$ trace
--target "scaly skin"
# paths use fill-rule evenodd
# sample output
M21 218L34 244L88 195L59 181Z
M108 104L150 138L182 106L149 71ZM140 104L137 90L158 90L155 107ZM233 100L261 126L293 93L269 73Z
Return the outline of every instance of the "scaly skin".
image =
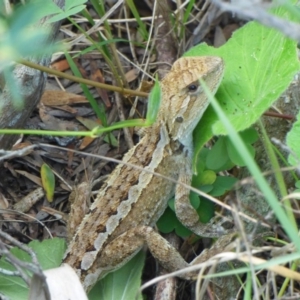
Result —
M191 164L193 152L192 141L192 133L207 107L209 102L199 83L199 78L203 79L210 90L215 93L222 79L224 64L220 57L185 57L176 61L168 75L161 81L162 95L161 107L156 122L150 127L145 130L144 135L138 144L127 152L123 159L123 164L118 165L101 188L95 201L82 221L76 233L67 250L64 261L76 270L82 281L85 289L89 290L99 278L123 265L146 244L156 259L167 269L171 271L179 269L188 265L172 246L157 233L152 228L167 207L167 201L175 195L177 216L185 225L198 235L210 237L218 237L224 233L221 227L212 223L204 224L200 223L196 212L189 202L189 190L180 185L131 166L135 165L171 178L178 182L190 185L192 174L192 168ZM190 278L190 274L184 277Z

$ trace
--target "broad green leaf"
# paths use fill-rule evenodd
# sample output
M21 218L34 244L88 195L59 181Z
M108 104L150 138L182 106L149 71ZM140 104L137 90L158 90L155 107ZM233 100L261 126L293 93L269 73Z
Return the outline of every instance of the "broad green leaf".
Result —
M127 300L138 299L142 299L142 297L139 293L139 289L141 285L141 277L142 271L144 264L145 259L145 255L144 251L141 251L136 255L127 263L122 267L116 271L107 275L93 288L89 294L89 300L113 300L120 299Z
M32 5L32 10L39 13L40 14L36 15L38 18L42 18L49 15L61 13L62 10L61 10L59 6L56 5L53 1L37 0L33 0L29 3Z
M200 186L196 188L205 193L211 193L209 192L213 189L213 185L202 185L204 186Z
M169 233L176 229L176 222L178 221L174 212L168 207L165 211L164 213L159 219L156 224L160 232L165 233Z
M44 240L43 242L35 241L28 244L29 247L33 249L37 256L39 262L43 270L57 267L61 264L62 258L66 248L66 244L64 240L59 238L55 238L50 240ZM28 293L29 291L27 286L21 278L0 274L0 293L12 299L19 300L23 300L28 299ZM25 262L31 262L31 257L26 253L18 248L11 248L11 253L17 258ZM12 265L5 261L5 257L2 257L0 261L0 268L7 270L14 271L15 269ZM30 274L29 272L26 273Z
M56 15L48 19L50 20L46 21L49 23L53 23L61 20L64 19L68 18L70 16L78 13L84 9L85 9L85 6L83 5L81 6L75 7L69 10L70 11L63 12L63 11Z
M240 166L245 166L245 163L243 157L243 153L239 151L235 145L228 139L226 139L226 146L228 155L230 159L235 165ZM255 150L251 144L247 143L243 140L249 152L254 159L255 154Z
M168 201L168 205L170 209L174 212L175 212L175 198L174 197L172 198Z
M209 222L209 221L214 215L215 210L215 206L213 202L203 197L201 197L197 196L200 198L200 204L198 210L197 208L197 212L199 216L200 222L205 223Z
M193 48L184 55L187 56L198 56L202 55L219 56L223 58L225 63L225 70L224 77L216 96L223 110L236 130L241 131L255 123L258 119L286 89L299 69L296 42L287 38L277 31L263 26L256 22L249 22L240 29L236 31L228 42L218 49L202 44ZM194 131L195 157L196 157L203 144L211 138L213 134L218 135L227 133L211 107L209 107ZM289 18L290 16L288 12L282 8L275 9L275 14L282 17Z
M183 238L190 236L193 233L183 225L177 220L177 225L176 223L175 231L176 235L177 235Z
M198 188L201 186L206 185L212 185L216 179L216 174L214 171L210 170L206 170L196 175L198 176L193 176L192 182L192 186Z
M66 250L66 244L65 239L59 238L52 238L54 239L43 240L42 242L38 241L36 241L30 242L28 246L33 249L33 251L37 254L38 260L43 270L47 270L53 268L59 267L62 261L63 256Z
M66 0L65 3L65 11L69 11L75 7L81 7L86 5L81 5L87 2L87 0Z
M11 276L0 274L0 293L11 299L24 300L28 298L28 294L29 290L25 282L19 277ZM12 267L9 263L5 261L5 257L2 257L0 261L0 268L6 270L11 271L15 271L16 269ZM11 253L21 260L24 261L24 251L20 252L21 250L13 248L11 251ZM28 254L25 261L30 261Z
M82 4L87 2L87 0L66 0L65 3L64 10L63 10L58 7L54 8L55 4L52 4L54 5L48 3L48 15L52 14L56 14L53 17L49 18L48 23L55 22L69 17L80 12L84 9L85 9L86 5L82 5Z
M44 163L41 167L41 177L43 188L45 191L47 200L50 202L54 201L53 200L55 188L55 178L54 174L51 169L48 165Z
M85 9L86 6L85 5L82 5L74 7L67 11L67 15L70 16L70 15L74 15L80 12L84 9Z
M49 55L60 47L57 45L50 45L47 36L49 32L45 26L36 26L36 22L43 16L45 15L43 5L36 5L30 2L23 6L16 6L12 14L0 16L0 68L7 84L7 88L11 93L14 106L19 110L23 108L22 94L18 85L13 77L12 69L13 65L12 61L16 61L22 57L29 57L33 56L37 58L41 56Z
M222 168L227 163L229 159L226 148L226 141L225 137L220 137L216 143L214 144L212 148L208 153L206 161L206 167L209 169L214 170L218 170Z
M198 194L192 191L191 190L189 197L190 202L193 207L193 208L197 210L198 209L200 205L200 201L199 196Z
M252 144L257 141L259 137L257 131L253 128L249 128L245 130L241 132L240 131L240 135L244 142L247 143Z
M223 111L220 105L214 98L212 94L207 87L202 79L200 79L201 84L206 94L209 98L218 116L224 125L227 131L230 138L237 147L241 149L244 154L244 159L250 172L255 180L259 188L268 202L282 226L285 231L297 248L298 251L300 251L300 244L296 222L295 222L293 213L289 206L285 205L288 209L284 209L281 204L274 192L269 185L267 181L259 169L256 163L251 156L244 143L232 125L229 121L226 115Z
M30 4L19 7L10 15L4 18L0 16L0 30L2 33L0 37L1 42L0 45L0 62L5 60L10 62L24 56L37 55L45 55L51 53L55 48L49 45L46 47L36 47L37 44L45 44L48 31L44 26L35 26L35 24L38 19L39 11Z
M197 174L205 170L206 168L206 162L207 156L210 150L209 149L204 147L205 148L202 148L198 154L197 161L197 165L195 165L195 174Z
M173 230L179 236L183 238L188 236L192 234L193 233L182 224L180 222L177 218L174 211L173 211L169 206L161 217L157 222L157 226L160 232L165 233L171 233ZM174 198L172 202L172 206L174 203ZM199 199L197 199L197 200L199 204Z
M287 135L287 139L286 137L287 144L291 151L291 153L289 156L288 160L291 165L299 165L300 159L300 111L297 116L297 119L289 133Z
M229 191L234 185L238 180L236 178L227 176L218 176L214 184L214 188L213 189L210 193L210 195L217 197L225 194L225 192Z

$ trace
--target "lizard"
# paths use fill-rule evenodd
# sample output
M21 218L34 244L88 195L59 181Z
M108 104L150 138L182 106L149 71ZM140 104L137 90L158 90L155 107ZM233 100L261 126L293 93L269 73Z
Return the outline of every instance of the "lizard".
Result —
M192 176L192 159L193 155L192 132L208 106L209 101L199 82L200 77L214 95L222 79L224 70L224 62L220 57L204 56L202 57L182 57L175 62L170 71L161 82L161 104L156 121L151 126L146 128L140 141L123 156L123 164L119 164L103 184L89 210L81 222L75 235L69 245L64 257L64 263L68 264L75 269L83 284L85 290L89 291L99 278L103 277L109 272L116 270L127 262L146 244L152 254L165 269L172 271L183 268L189 265L181 256L153 227L166 208L168 200L175 195L175 209L177 217L185 226L198 235L209 237L219 237L229 232L213 220L206 224L199 223L199 216L189 202L189 190L181 185L154 175L149 172L156 172L179 182L190 185ZM141 168L150 171L144 173ZM133 168L135 164L139 169Z

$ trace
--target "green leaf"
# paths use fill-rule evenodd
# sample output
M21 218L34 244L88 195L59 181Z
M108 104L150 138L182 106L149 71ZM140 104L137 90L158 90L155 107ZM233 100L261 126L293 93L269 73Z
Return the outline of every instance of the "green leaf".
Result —
M6 275L0 274L0 293L11 299L28 299L28 294L29 290L25 282L19 277L10 276ZM24 258L24 251L20 252L21 250L14 248L10 252L23 261L31 261L28 255L26 256L26 260ZM0 261L0 268L10 271L15 271L16 269L11 266L12 265L7 262L6 262L4 257L2 257Z
M194 167L195 171L196 175L197 174L205 170L206 166L206 162L207 156L210 150L206 148L202 148L198 154L197 163Z
M221 107L207 87L204 81L200 78L201 85L204 91L209 98L215 111L225 127L231 140L236 144L238 148L242 149L245 155L244 159L250 172L255 180L259 188L268 202L274 213L280 222L284 229L287 234L296 246L298 251L300 251L300 243L298 234L297 225L295 222L294 217L290 209L285 210L282 206L274 192L269 185L267 181L259 169L256 163L250 155L242 140L229 121L226 115L222 110Z
M172 198L168 201L168 205L170 209L174 212L175 212L175 198L174 197Z
M259 137L257 131L253 128L252 127L240 132L240 135L244 142L247 143L252 144L257 141Z
M223 110L236 130L240 131L252 125L272 104L282 93L289 85L295 74L299 69L296 42L287 38L277 31L263 26L256 22L250 22L235 32L230 40L223 46L217 49L202 44L193 48L184 55L187 56L213 55L223 57L225 64L225 69L224 78L216 95ZM209 140L213 134L218 135L227 133L211 106L209 107L194 131L195 157L197 157L198 153L205 142ZM282 8L275 9L276 15L291 19L290 14Z
M104 138L104 141L115 147L118 147L119 145L119 143L117 139L113 134L114 133L109 132Z
M192 234L192 232L188 229L178 220L176 215L175 212L175 198L171 198L168 203L169 207L166 209L164 213L157 222L157 226L159 230L163 233L169 233L173 231L179 236L183 238L188 236ZM195 200L193 204L197 207L199 206L199 198L196 194L197 198L196 200L194 197L194 201Z
M188 229L178 220L174 211L169 207L168 207L157 223L157 226L160 232L165 233L171 233L173 230L179 236L183 238L188 236L192 234L192 232ZM173 200L171 205L175 204ZM199 199L195 200L199 203Z
M200 186L196 188L205 193L211 193L209 192L213 189L213 185L202 185L204 186Z
M227 152L230 159L235 165L240 166L245 166L245 163L243 157L243 153L238 150L232 143L229 139L226 139L226 142ZM255 154L255 150L252 146L252 145L247 143L243 140L249 152L254 159Z
M165 211L164 213L159 219L156 224L160 232L161 231L163 233L169 233L176 229L176 225L177 219L175 213L168 207Z
M49 166L47 164L43 163L41 167L41 177L43 188L45 191L47 200L50 202L54 201L53 200L55 188L55 177L53 172Z
M85 5L81 5L70 9L69 11L68 9L67 16L68 17L72 15L74 15L80 12L85 9L86 6Z
M221 136L208 153L206 159L206 167L213 170L217 172L224 170L231 169L235 165L240 166L244 166L243 153L240 153L232 143L228 137L223 137ZM258 138L258 135L255 129L251 128L241 131L240 135L248 149L254 158L255 151L251 144L255 142Z
M65 3L65 11L69 11L76 7L83 7L81 6L85 7L85 5L81 5L87 2L87 0L66 0Z
M300 158L300 145L299 141L300 133L300 112L298 112L297 119L289 133L287 135L287 139L286 137L287 144L291 151L291 153L288 158L288 160L291 165L295 165L299 164Z
M31 6L32 4L32 10L35 11L35 15L38 11L40 13L35 17L40 18L53 14L56 14L61 12L62 11L59 6L54 3L53 1L37 0L31 0L30 3Z
M196 175L198 176L193 176L192 182L192 186L198 188L201 186L208 185L212 185L216 179L216 177L217 177L215 172L211 170L206 170Z
M148 103L146 119L146 123L149 125L153 124L156 121L157 115L159 111L161 100L161 88L159 83L157 79L156 81L154 87L153 87L149 96Z
M169 206L159 220L158 219L157 225L159 230L164 233L169 233L174 230L177 235L183 238L188 236L193 233L183 225L177 218L175 211L175 202L174 198L168 201ZM206 223L213 217L214 213L214 203L205 198L201 197L196 193L192 191L189 198L192 205L196 210L199 216L199 220L204 223Z
M177 235L183 238L190 236L193 233L182 224L177 220L177 225L176 223L175 231L176 235Z
M206 161L206 167L209 169L214 170L218 170L222 168L227 163L229 159L226 148L226 138L224 137L220 137L209 152L208 153Z
M63 256L66 250L66 244L65 239L57 238L53 238L53 239L44 240L42 241L43 242L37 241L30 242L28 246L32 248L35 253L37 254L38 260L43 270L45 270L58 267L61 264Z
M44 240L44 242L34 241L28 244L29 247L33 249L37 256L39 262L43 270L54 268L58 267L61 263L64 253L66 249L66 244L64 239L55 238L50 240ZM28 299L28 287L22 279L18 277L14 277L0 274L0 293L10 298L10 299L23 300ZM14 247L10 252L17 258L25 262L31 262L31 257L26 253L18 248ZM7 270L14 271L15 269L12 265L5 261L5 257L0 258L0 268Z
M234 185L238 180L236 178L227 176L218 176L214 184L214 188L213 189L210 193L211 196L217 197L223 195L228 191L231 190Z
M197 210L199 208L200 204L200 199L198 194L192 191L191 190L189 197L190 202L193 207L193 208Z
M210 219L214 216L215 206L213 202L203 197L201 197L197 196L200 198L200 204L197 210L197 212L199 216L200 222L205 223L209 222Z
M49 7L48 14L55 14L54 16L50 18L47 22L49 23L58 21L69 17L82 11L86 6L81 4L88 2L86 1L88 0L66 0L65 2L65 6L64 10L63 10L59 8L58 9L53 9L53 12L50 12L50 4Z
M50 31L44 26L35 26L41 14L41 10L30 3L24 6L20 6L10 15L2 19L0 15L0 30L1 34L0 53L0 65L4 62L10 62L18 59L21 57L33 55L46 55L51 53L57 47L47 44L47 34ZM35 47L38 43L41 47Z
M127 263L122 267L116 271L112 273L110 273L99 282L94 287L89 294L89 299L92 300L100 299L103 300L113 300L120 299L127 300L138 299L142 299L139 289L141 285L141 277L142 271L144 264L145 259L145 255L144 251L141 251L136 255Z

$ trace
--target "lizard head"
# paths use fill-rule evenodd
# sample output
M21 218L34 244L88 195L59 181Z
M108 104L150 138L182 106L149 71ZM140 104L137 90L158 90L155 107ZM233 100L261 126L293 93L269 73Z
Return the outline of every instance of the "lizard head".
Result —
M222 79L224 68L224 62L220 57L205 56L201 57L184 57L177 60L173 65L171 70L162 81L162 100L160 114L159 118L166 124L171 138L175 141L177 140L185 145L190 141L192 132L202 116L209 103L208 98L203 90L199 81L200 77L205 82L207 86L213 94L216 92Z

